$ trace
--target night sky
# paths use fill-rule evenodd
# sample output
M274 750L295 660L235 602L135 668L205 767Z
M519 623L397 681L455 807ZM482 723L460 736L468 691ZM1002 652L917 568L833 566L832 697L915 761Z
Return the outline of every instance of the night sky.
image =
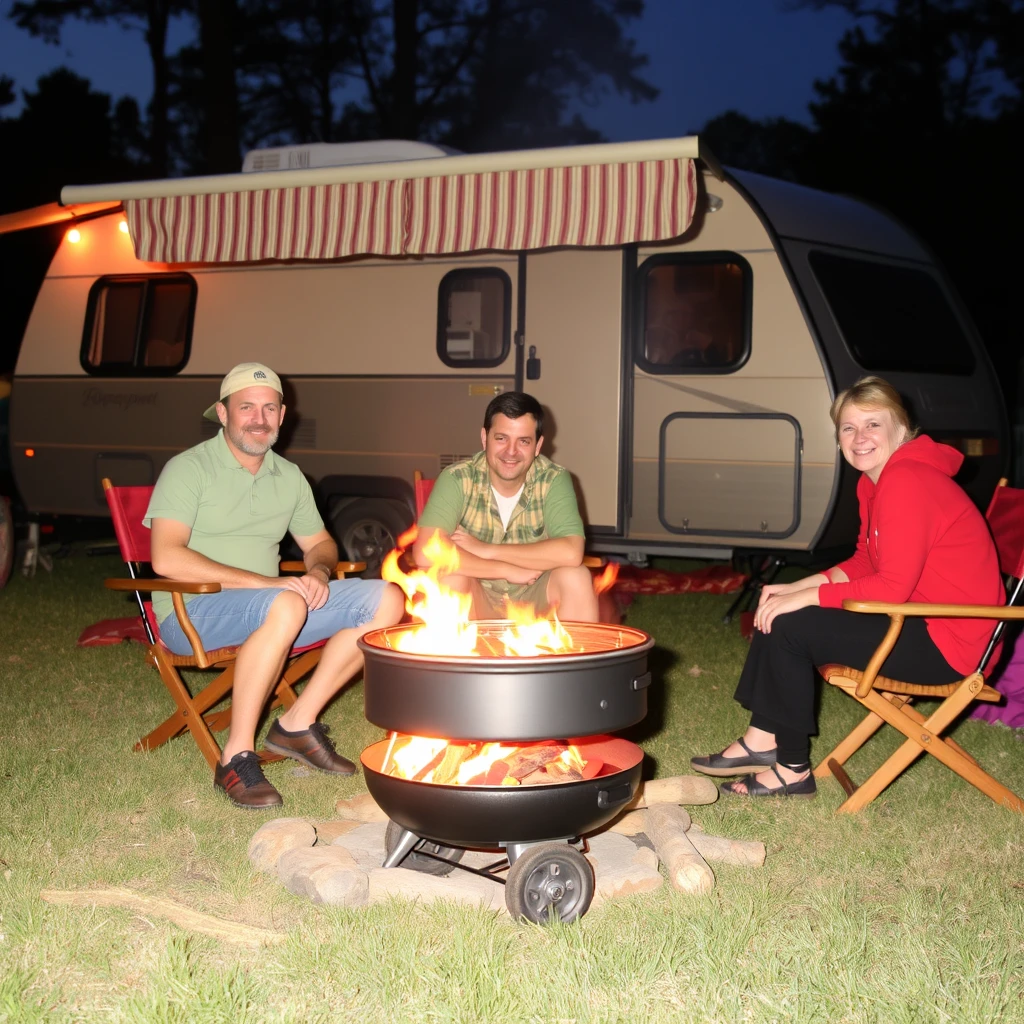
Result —
M586 120L613 141L677 136L696 132L709 119L731 108L754 118L781 116L806 121L815 78L830 77L838 63L836 44L851 20L842 11L786 11L784 0L647 0L645 16L630 29L639 51L650 56L645 77L662 91L657 101L635 105L609 94L596 107L582 109ZM69 20L59 47L48 45L13 26L6 18L14 0L0 0L0 72L14 78L17 91L34 88L37 78L63 63L92 82L94 88L117 97L129 93L145 103L151 91L149 59L140 33ZM181 20L174 28L168 48L171 52L188 39L189 23ZM16 115L21 104L4 110L6 116Z

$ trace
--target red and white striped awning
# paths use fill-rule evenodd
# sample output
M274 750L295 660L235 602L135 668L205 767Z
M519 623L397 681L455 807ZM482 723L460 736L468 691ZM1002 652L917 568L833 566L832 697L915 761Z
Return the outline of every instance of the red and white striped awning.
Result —
M517 251L567 246L595 247L668 240L684 234L693 219L697 192L696 169L693 158L671 158L493 171L157 197L124 199L130 234L139 260L166 263L230 263L266 260L322 260L365 255L391 256L452 254L484 250Z

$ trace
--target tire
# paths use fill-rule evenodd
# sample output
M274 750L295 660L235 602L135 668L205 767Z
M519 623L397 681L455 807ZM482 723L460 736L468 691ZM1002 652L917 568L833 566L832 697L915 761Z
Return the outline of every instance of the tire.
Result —
M552 920L568 923L578 920L589 909L594 893L594 876L590 864L579 851L564 843L543 843L527 848L513 863L507 877L505 891L506 906L514 920L548 925Z
M10 576L13 564L15 543L13 518L11 514L9 501L6 497L0 496L0 590L4 587Z
M334 535L347 560L366 562L366 568L361 575L365 578L379 578L382 563L386 554L395 547L399 536L411 524L407 514L402 512L397 503L384 499L359 499L337 509L332 516L332 526Z
M444 846L429 840L422 840L417 849L406 856L398 866L434 876L443 877L449 875L462 857L465 851L460 848ZM404 829L395 822L389 820L385 834L385 852L389 856L397 846ZM421 854L420 849L434 856L425 856ZM436 861L435 857L444 858Z

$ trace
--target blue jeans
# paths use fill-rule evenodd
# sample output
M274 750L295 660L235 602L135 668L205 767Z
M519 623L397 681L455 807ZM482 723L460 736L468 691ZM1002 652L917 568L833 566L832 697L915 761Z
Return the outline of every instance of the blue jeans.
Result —
M262 589L227 589L215 594L197 595L187 603L188 614L207 650L240 645L265 621L271 605L284 588ZM329 582L329 599L320 609L310 612L293 646L304 647L328 639L342 629L362 626L373 619L387 583L381 580L346 579ZM160 623L161 640L174 654L187 655L193 653L191 647L173 612Z

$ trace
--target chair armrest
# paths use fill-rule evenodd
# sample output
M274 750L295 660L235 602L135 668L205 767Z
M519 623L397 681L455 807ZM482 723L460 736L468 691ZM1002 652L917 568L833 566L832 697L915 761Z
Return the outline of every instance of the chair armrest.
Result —
M603 567L605 563L605 559L600 556L588 555L584 555L582 563L583 566L589 568L599 568Z
M945 617L960 618L976 618L998 620L1024 620L1024 608L1007 606L931 604L917 603L895 604L880 602L844 600L842 605L845 610L862 613L941 618Z
M179 623L191 646L199 668L208 668L211 664L197 631L189 618L182 594L206 594L217 593L222 590L221 584L214 582L199 583L157 579L108 579L103 582L106 588L116 591L147 592L171 592L174 611Z
M339 561L336 565L333 575L339 579L344 578L347 573L362 572L366 567L366 562L347 562ZM282 561L279 567L282 572L292 572L305 573L306 569L305 563L301 561Z
M216 593L222 590L221 584L212 582L204 583L196 583L176 581L161 579L122 579L105 579L104 584L107 589L118 591L165 592L175 593L202 594Z

